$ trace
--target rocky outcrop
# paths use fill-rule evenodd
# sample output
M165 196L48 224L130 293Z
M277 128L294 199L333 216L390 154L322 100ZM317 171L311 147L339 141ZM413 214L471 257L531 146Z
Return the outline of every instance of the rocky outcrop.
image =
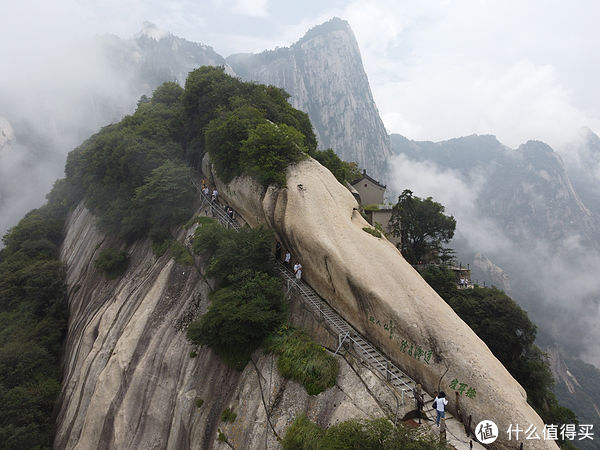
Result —
M242 79L273 85L283 88L291 95L290 102L294 107L308 113L315 130L321 148L331 148L344 160L357 162L360 167L365 169L374 177L385 181L387 177L387 162L391 153L390 141L373 99L356 40L348 22L335 18L312 29L303 37L289 48L282 48L257 54L240 54L229 56L226 61Z
M303 412L324 427L352 417L359 418L384 416L386 405L396 405L395 399L385 399L385 394L373 396L369 388L370 373L362 374L339 357L340 372L336 386L316 396L309 396L301 385L278 376L276 357L258 351L253 357L256 365L250 364L241 372L228 368L209 348L194 348L185 337L185 328L192 318L207 310L209 285L194 267L178 265L167 255L156 259L147 240L129 247L130 267L120 280L108 281L95 270L93 262L100 250L119 244L98 231L94 224L95 217L80 205L68 220L61 256L67 268L69 319L63 362L63 389L60 397L54 446L58 449L181 449L229 448L224 442L218 440L218 429L235 448L277 448L279 444L269 424L266 411L277 434L281 436L297 415ZM313 318L292 302L292 320L318 337L321 329ZM220 414L227 407L232 408L238 416L232 424L221 423ZM321 336L325 346L328 338Z
M266 224L273 228L282 242L302 264L306 281L356 328L380 348L414 379L422 383L428 392L441 389L450 394L450 410L456 411L456 399L460 400L462 412L472 416L473 425L486 418L495 421L500 430L507 430L510 424L533 425L539 430L543 430L544 423L527 403L525 391L494 356L488 348L402 257L396 248L386 240L376 238L362 230L367 224L358 211L356 201L348 190L338 183L330 172L312 159L304 160L287 170L287 188L270 187L266 190L250 179L236 179L226 185L220 182L211 169L209 160L205 157L203 173L210 174L222 197L253 225ZM558 448L550 443L528 442L530 448ZM498 443L508 446L506 433L501 433Z
M9 145L14 139L14 131L8 120L0 115L0 153L4 147Z
M113 35L108 35L97 38L96 43L106 55L107 59L114 69L124 72L130 80L131 88L138 96L143 93L149 95L158 86L167 81L175 81L184 85L189 72L201 66L225 66L229 74L233 74L223 57L215 52L211 46L189 41L157 28L153 23L145 22L141 31L134 37L130 39L123 39Z
M495 264L486 256L478 253L473 257L473 268L478 270L483 274L484 278L491 280L491 284L507 292L511 290L510 280L507 274L502 268Z

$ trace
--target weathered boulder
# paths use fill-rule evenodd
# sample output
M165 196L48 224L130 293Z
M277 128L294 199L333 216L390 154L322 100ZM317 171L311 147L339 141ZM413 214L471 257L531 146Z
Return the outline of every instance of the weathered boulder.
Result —
M525 429L533 424L540 436L545 425L535 411L527 404L525 392L483 342L454 312L404 259L396 248L384 238L376 238L361 229L368 225L357 210L358 206L350 192L336 180L328 170L312 159L303 161L287 169L287 187L265 189L247 177L241 177L228 184L221 183L212 169L209 159L205 157L203 169L216 185L223 199L238 211L252 227L263 223L274 229L282 243L303 266L303 275L310 285L358 330L365 335L414 379L420 382L430 394L441 389L448 394L450 411L456 412L456 399L460 401L463 414L471 415L473 425L484 419L494 420L500 431L497 445L515 447L515 441L509 442L507 432L511 423ZM528 440L527 448L558 448L553 442Z
M118 280L106 280L94 267L94 261L101 249L120 244L97 230L94 216L80 204L68 221L60 258L66 265L69 290L69 321L63 360L63 387L59 401L54 449L186 449L229 448L225 443L217 440L219 428L235 448L277 448L279 444L267 421L267 412L277 433L281 436L299 413L304 413L324 427L351 418L380 417L386 415L379 402L365 387L365 380L339 357L340 372L336 386L316 396L310 396L300 384L282 378L277 371L276 357L259 351L253 356L257 366L250 364L241 372L229 368L208 347L194 348L185 337L185 328L192 318L208 309L208 286L193 267L179 265L167 254L159 258L154 256L149 241L138 242L128 249L130 260L129 270ZM311 323L311 315L293 313L297 324L311 330L317 323ZM236 421L227 425L219 417L227 406L237 413Z

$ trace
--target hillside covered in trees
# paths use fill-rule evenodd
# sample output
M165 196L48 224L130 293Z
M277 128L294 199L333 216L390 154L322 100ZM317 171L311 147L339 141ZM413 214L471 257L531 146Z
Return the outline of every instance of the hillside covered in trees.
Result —
M143 238L151 239L157 252L173 239L175 230L191 218L198 202L191 180L205 153L209 153L219 176L226 182L243 173L266 185L286 186L285 170L288 166L311 156L328 165L341 183L353 176L356 167L341 161L331 151L317 152L315 135L307 115L291 107L283 90L270 86L242 82L225 74L222 68L203 67L190 73L184 88L174 83L165 83L148 99L141 99L136 112L118 123L106 126L69 154L66 166L66 179L58 181L49 196L47 205L30 213L4 237L5 248L0 252L0 367L0 400L5 407L0 417L0 435L9 448L48 448L52 440L52 412L60 387L60 351L67 321L64 268L58 258L65 218L70 208L82 199L97 218L101 230L120 239L122 247L96 261L97 268L106 270L107 277L119 277L118 265L126 264L127 245ZM224 342L212 326L235 312L233 306L245 305L249 314L257 311L266 318L249 336L252 341L242 359L280 325L283 305L267 269L243 266L237 272L231 268L232 255L240 247L232 237L221 231L205 234L213 225L205 222L196 238L195 250L210 254L209 275L219 279L219 288L213 295L214 308L190 331L191 338L214 347L224 355L239 347L240 342ZM531 402L542 411L556 406L544 391L550 382L543 358L526 359L525 365L516 357L534 353L535 327L529 322L524 311L514 311L525 324L515 353L488 341L489 346L517 379L524 380L541 376L541 393L530 387ZM249 234L246 241L255 243L266 261L270 234ZM477 329L470 307L461 309L457 301L456 311L484 340L494 338ZM494 315L495 327L513 325L515 314ZM285 353L281 343L274 339L268 344L274 352ZM441 281L430 280L435 289L449 288L441 275ZM257 302L256 289L270 293ZM450 298L463 296L449 291ZM240 322L248 323L247 317L239 317ZM194 329L202 331L202 337L194 333ZM218 264L228 266L220 272Z

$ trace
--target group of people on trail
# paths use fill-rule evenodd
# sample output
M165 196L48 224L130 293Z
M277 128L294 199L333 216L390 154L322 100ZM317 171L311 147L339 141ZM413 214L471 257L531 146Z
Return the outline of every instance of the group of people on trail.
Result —
M219 203L218 198L219 193L216 187L211 191L208 185L207 180L203 178L201 184L201 190L204 195L208 198L210 194L210 199L211 203L215 204L215 205ZM228 205L224 205L224 210L228 217L233 221L235 214L233 208Z
M293 267L294 273L297 280L300 280L302 276L302 265L298 262L296 262ZM281 261L282 250L282 246L280 242L277 242L275 249L275 257L277 261ZM284 264L289 269L291 262L291 254L289 250L285 250L285 255L283 259Z

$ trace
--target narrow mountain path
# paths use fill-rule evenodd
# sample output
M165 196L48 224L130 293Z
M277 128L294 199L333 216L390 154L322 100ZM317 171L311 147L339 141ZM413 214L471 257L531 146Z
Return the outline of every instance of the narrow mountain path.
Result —
M285 281L288 295L292 288L322 324L338 337L338 346L336 353L343 347L362 363L370 368L382 382L392 386L403 405L407 402L414 402L414 394L417 382L409 377L379 350L358 332L303 280L296 279L295 274L281 262L272 257L281 278ZM447 443L458 450L481 449L486 448L478 443L474 437L466 433L465 427L461 421L446 410L445 430ZM201 209L205 209L209 213L223 225L239 231L240 225L226 213L221 205L203 193L200 183L197 179L192 178L192 183L198 191L202 200ZM423 392L425 422L438 432L445 428L435 426L436 413L431 407L434 398L427 393Z

